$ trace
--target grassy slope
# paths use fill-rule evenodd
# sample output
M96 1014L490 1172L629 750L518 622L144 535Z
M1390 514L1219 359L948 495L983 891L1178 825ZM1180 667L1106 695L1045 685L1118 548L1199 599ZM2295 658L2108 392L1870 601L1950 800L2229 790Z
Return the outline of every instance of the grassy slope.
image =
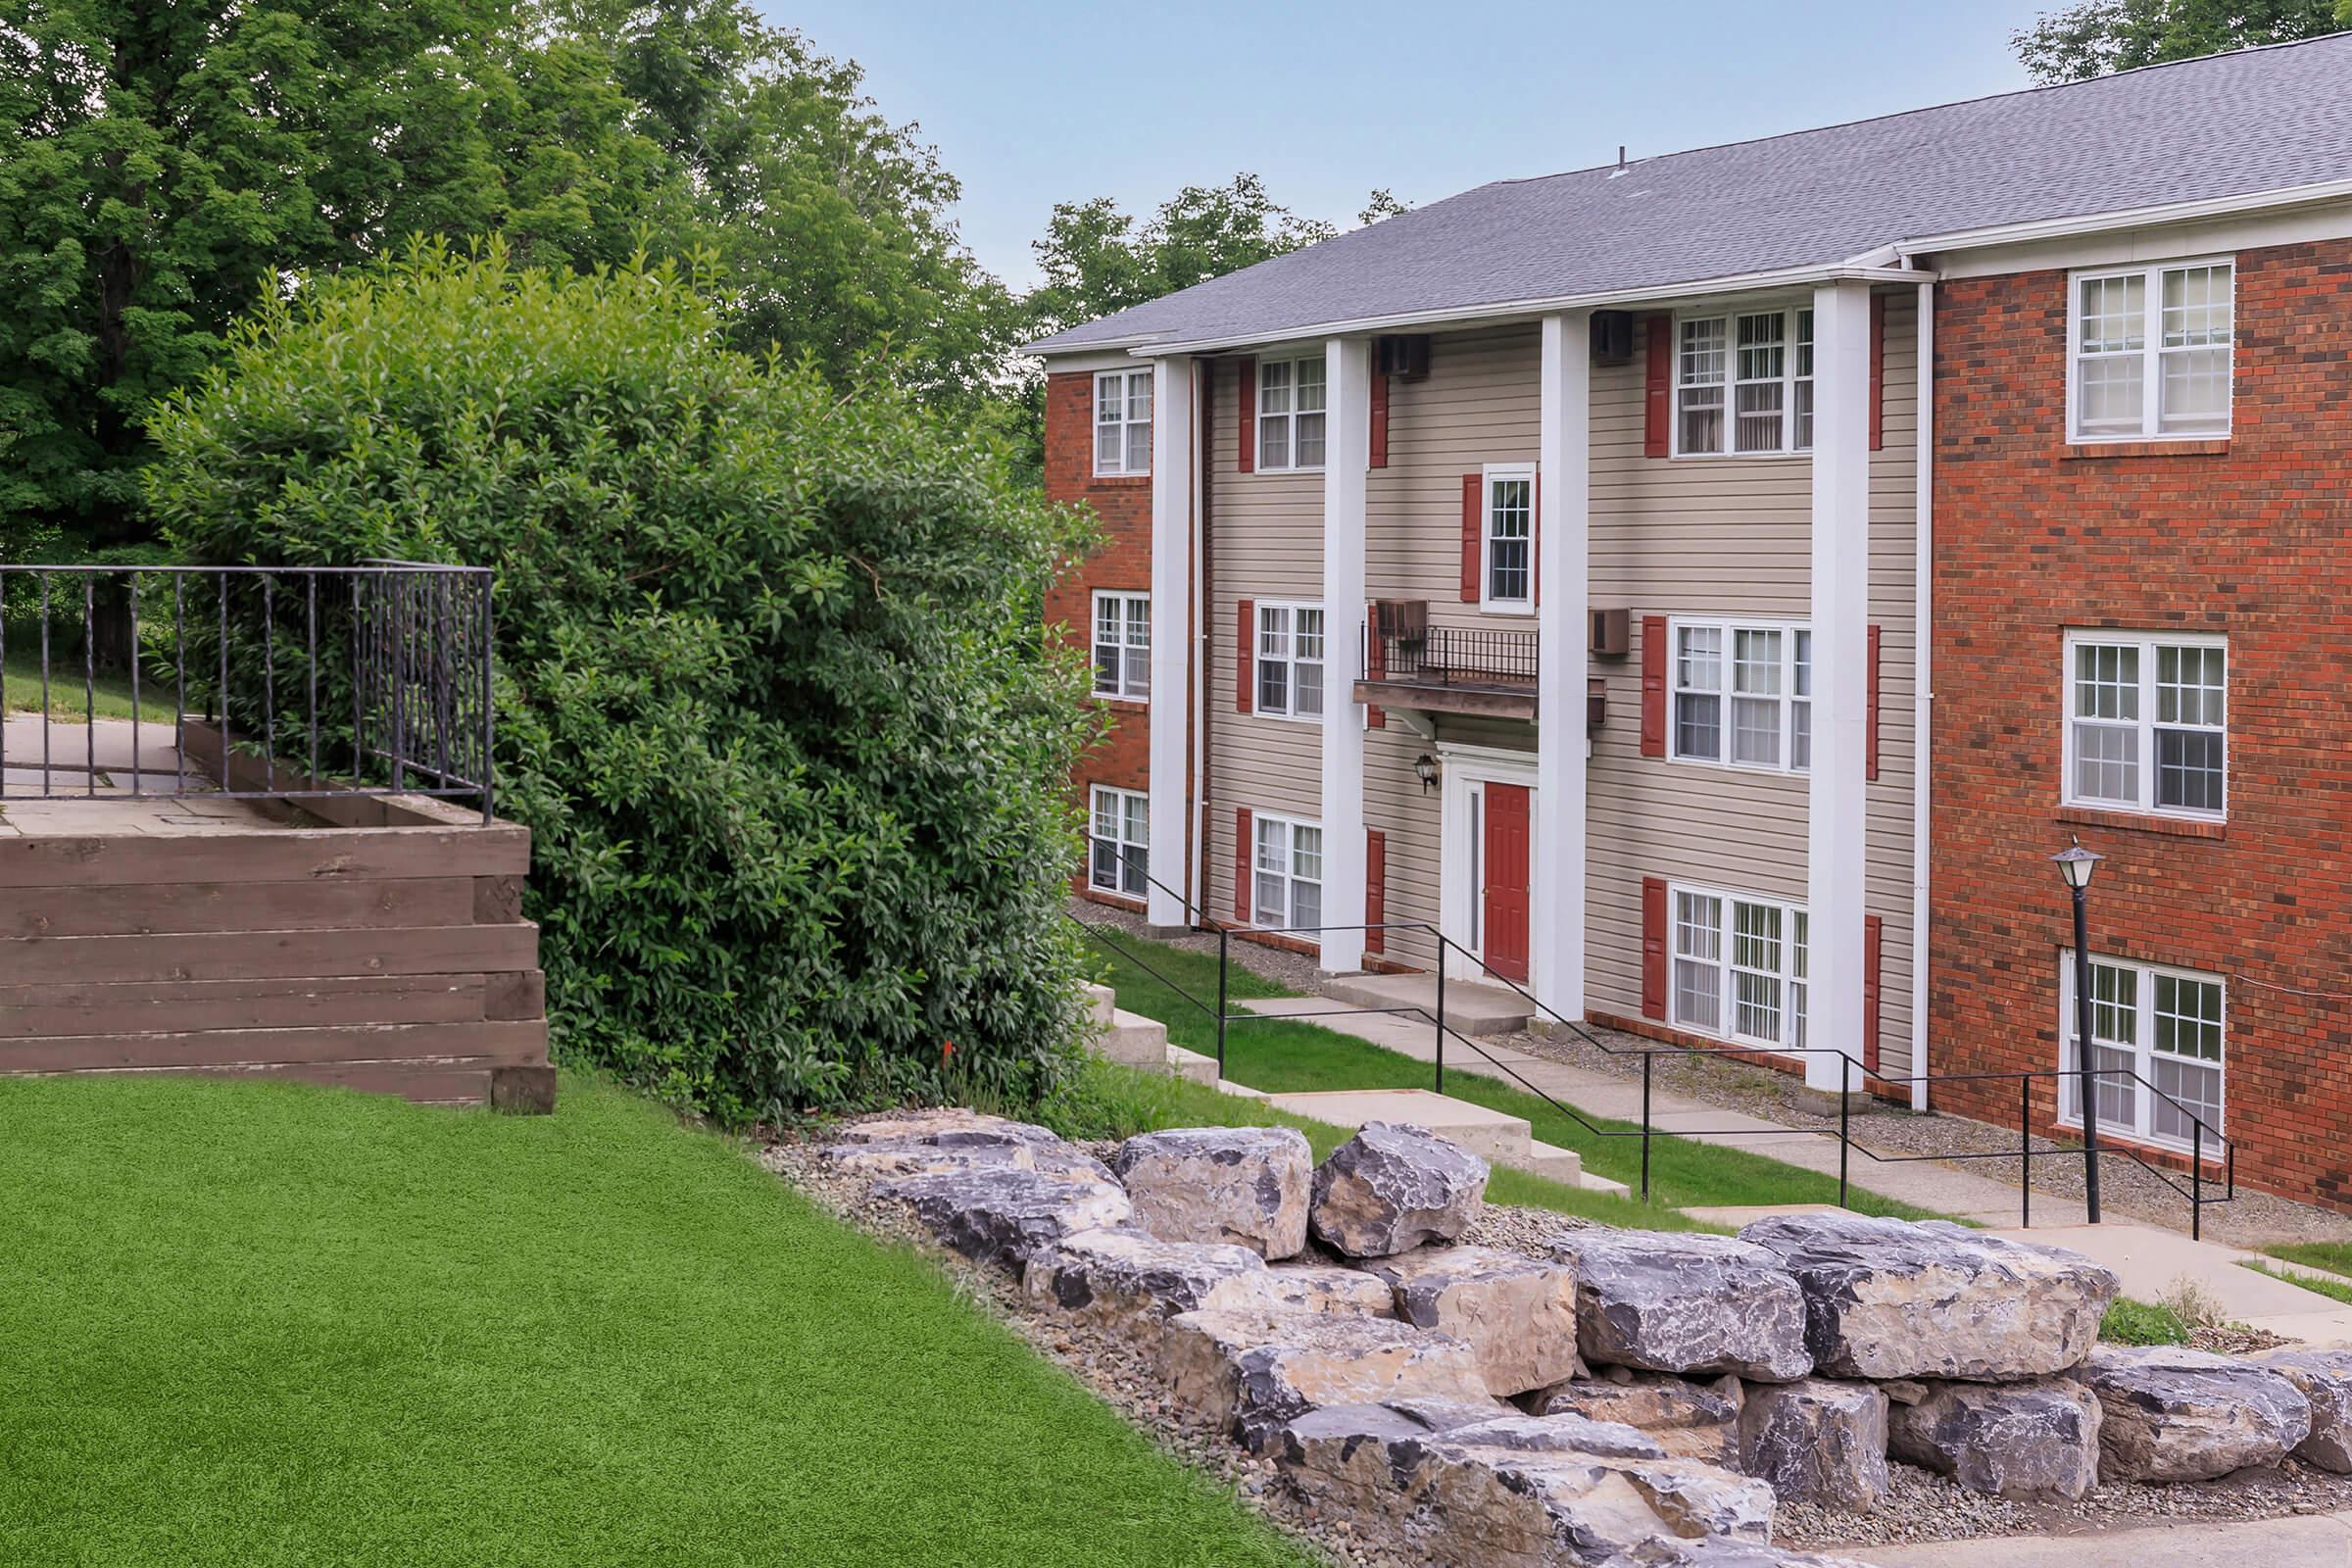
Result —
M515 1120L282 1085L176 1081L0 1080L0 1562L113 1564L715 1563L1303 1563L1301 1555L1197 1476L1177 1466L998 1326L958 1302L945 1278L911 1254L877 1248L809 1207L728 1145L612 1089L570 1077L556 1117Z
M20 636L12 636L4 663L0 663L0 705L10 711L38 711L43 708L38 651L20 649ZM80 722L86 714L83 669L77 662L60 659L51 665L48 711L57 719ZM92 681L91 706L99 718L129 718L133 711L128 674L100 674ZM169 694L143 683L138 705L143 719L168 724L173 720L173 706Z
M2270 1255L2284 1261L2352 1278L2352 1244L2321 1242L2314 1243L2278 1244L2258 1249Z
M2352 1280L2331 1272L2311 1272L2251 1259L2241 1260L2241 1266L2249 1270L2295 1285L2321 1296L2345 1303L2352 1303Z
M1227 1076L1267 1092L1432 1087L1432 1065L1310 1023L1269 1020L1228 1025ZM1662 1136L1651 1139L1653 1206L1594 1213L1618 1223L1652 1223L1666 1206L1836 1202L1836 1180L1753 1153ZM1589 1171L1639 1187L1641 1152L1638 1138L1599 1136L1558 1112L1538 1097L1484 1075L1455 1071L1446 1078L1446 1094L1526 1118L1538 1140L1579 1152ZM1209 1054L1215 1052L1213 1012L1203 1010L1107 944L1096 944L1122 1007L1167 1022L1174 1043ZM1213 1009L1217 983L1215 958L1121 936L1118 943ZM1230 993L1237 999L1290 994L1235 964L1229 970ZM1855 1190L1850 1202L1859 1211L1914 1218L1931 1216ZM1596 1125L1616 1134L1637 1131L1631 1124L1602 1121Z

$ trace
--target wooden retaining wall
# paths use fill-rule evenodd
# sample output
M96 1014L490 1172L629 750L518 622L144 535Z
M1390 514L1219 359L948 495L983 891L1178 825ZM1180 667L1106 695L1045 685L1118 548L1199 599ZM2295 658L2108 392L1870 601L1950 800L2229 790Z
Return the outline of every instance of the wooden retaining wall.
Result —
M12 811L19 832L0 835L0 1072L200 1072L279 1077L401 1094L417 1101L547 1108L554 1098L536 926L519 915L530 848L528 830L432 800L353 798L300 803L307 825L197 823L172 803L105 801L74 808L72 827L44 832L39 808Z

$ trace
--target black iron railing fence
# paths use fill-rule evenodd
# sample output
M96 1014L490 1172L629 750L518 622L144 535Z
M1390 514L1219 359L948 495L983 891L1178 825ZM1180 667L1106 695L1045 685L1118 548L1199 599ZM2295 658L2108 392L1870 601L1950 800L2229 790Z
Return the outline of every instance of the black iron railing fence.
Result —
M1190 899L1146 873L1143 879L1182 905L1188 929L1217 941L1217 994L1213 1004L1143 958L1109 927L1071 916L1091 937L1149 971L1215 1024L1218 1072L1224 1075L1229 1031L1235 1026L1353 1014L1412 1015L1429 1023L1434 1035L1434 1089L1444 1092L1448 1041L1484 1059L1489 1075L1505 1077L1597 1140L1640 1140L1640 1197L1650 1201L1653 1142L1660 1138L1786 1137L1786 1127L1657 1130L1652 1112L1655 1063L1659 1057L1711 1056L1746 1059L1753 1052L1645 1043L1637 1047L1608 1044L1426 922L1395 921L1350 925L1266 926L1206 920ZM2196 1113L2131 1068L2067 1068L1893 1076L1879 1073L1836 1048L1775 1048L1775 1055L1838 1057L1841 1084L1836 1127L1818 1131L1838 1145L1838 1190L1840 1206L1848 1202L1854 1155L1878 1164L1995 1159L2020 1161L2020 1225L2031 1228L2034 1159L2082 1159L2086 1167L2102 1157L2127 1157L2189 1202L2191 1239L2200 1239L2204 1208L2235 1200L2234 1145ZM1262 1014L1231 1007L1231 943L1236 936L1270 935L1310 938L1328 931L1421 933L1436 949L1434 1006L1340 1006ZM1445 991L1450 956L1478 969L1487 981L1506 987L1538 1014L1598 1052L1641 1058L1642 1111L1638 1127L1608 1126L1558 1101L1474 1038L1445 1023ZM1984 1082L2016 1083L2019 1097L2018 1150L1938 1154L1885 1154L1852 1139L1851 1102L1856 1091ZM2131 1081L2179 1110L2192 1129L2185 1182L2150 1161L2132 1146L2103 1141L2077 1151L2034 1149L2034 1085L2074 1080L2086 1100L2096 1080ZM2218 1177L2205 1174L2213 1163L2221 1167Z
M1396 630L1366 624L1363 678L1444 686L1533 686L1539 677L1539 635L1533 630L1430 626Z
M355 794L478 799L485 821L494 812L493 573L487 568L384 561L345 567L0 565L0 660L15 719L0 723L0 800L205 795L287 799ZM219 779L190 768L187 731L198 722L218 730ZM125 709L129 751L101 747L99 721ZM168 768L148 765L150 743L164 738L175 754Z

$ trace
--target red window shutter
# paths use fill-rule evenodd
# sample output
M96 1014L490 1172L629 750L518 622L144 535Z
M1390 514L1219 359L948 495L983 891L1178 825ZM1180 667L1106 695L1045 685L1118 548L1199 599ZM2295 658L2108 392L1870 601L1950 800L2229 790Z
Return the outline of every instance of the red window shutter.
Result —
M1483 564L1484 481L1482 473L1467 473L1462 476L1461 497L1460 601L1466 603L1480 603Z
M1256 376L1257 361L1253 358L1244 358L1239 363L1237 405L1238 409L1237 429L1238 471L1254 472Z
M1642 618L1642 708L1640 733L1640 756L1662 757L1666 754L1667 707L1667 617L1651 615Z
M1233 914L1237 921L1248 923L1251 920L1252 821L1250 808L1238 808L1236 811L1236 842L1235 846Z
M1673 324L1671 316L1656 313L1647 318L1645 399L1644 457L1663 458L1671 456Z
M1384 831L1368 829L1366 860L1366 931L1363 945L1368 953L1385 953L1385 931L1381 929L1385 921L1385 880L1386 839Z
M1881 997L1882 918L1877 915L1866 915L1864 923L1865 968L1863 987L1863 1066L1870 1072L1878 1072L1880 1063L1880 1014Z
M1870 451L1882 450L1884 445L1884 379L1886 296L1873 294L1871 301L1869 349L1870 357L1870 383L1868 426Z
M1369 467L1384 468L1388 466L1390 405L1390 376L1376 371L1370 381L1369 443Z
M1667 1015L1667 885L1662 878L1644 877L1642 888L1642 1010L1644 1017L1663 1020Z
M1254 602L1249 598L1237 601L1236 679L1235 696L1236 710L1245 713L1252 712L1254 625Z
M1880 777L1880 682L1882 627L1872 623L1867 633L1866 713L1866 779L1874 781Z
M1386 717L1385 709L1377 705L1367 705L1367 724L1369 728L1382 729L1386 727Z

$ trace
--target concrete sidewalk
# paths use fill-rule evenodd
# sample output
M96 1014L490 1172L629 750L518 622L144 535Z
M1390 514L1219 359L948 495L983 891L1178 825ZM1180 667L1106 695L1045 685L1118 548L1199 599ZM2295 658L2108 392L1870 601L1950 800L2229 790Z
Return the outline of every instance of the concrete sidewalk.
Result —
M2102 1534L1975 1540L1889 1547L1850 1548L1828 1553L1886 1568L2207 1568L2232 1561L2269 1568L2352 1568L2352 1514L2328 1514L2221 1523L2197 1522Z

